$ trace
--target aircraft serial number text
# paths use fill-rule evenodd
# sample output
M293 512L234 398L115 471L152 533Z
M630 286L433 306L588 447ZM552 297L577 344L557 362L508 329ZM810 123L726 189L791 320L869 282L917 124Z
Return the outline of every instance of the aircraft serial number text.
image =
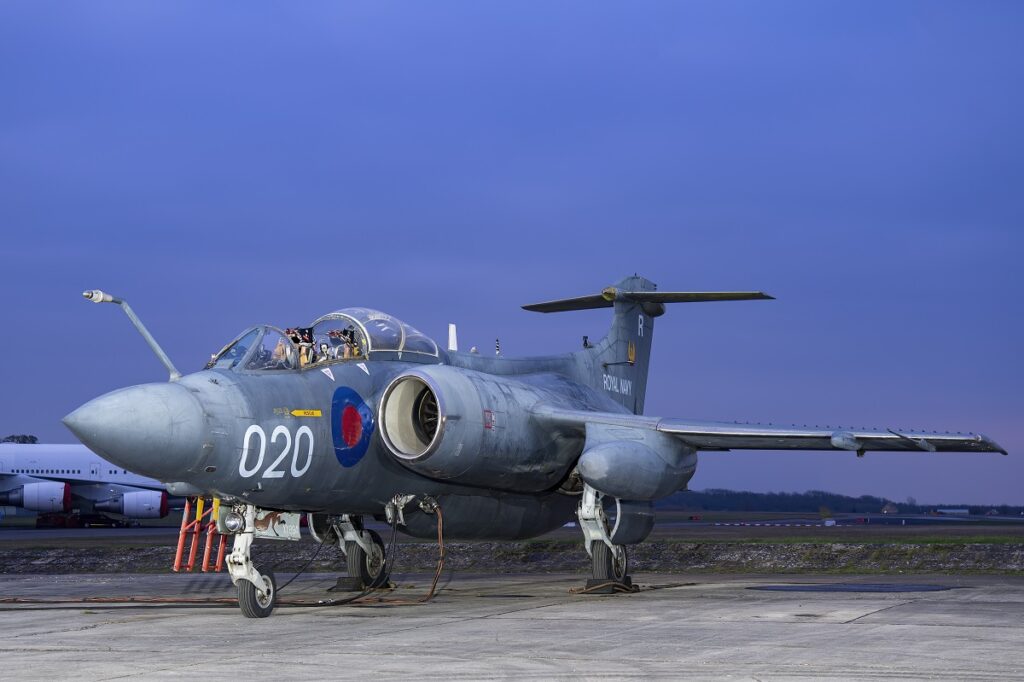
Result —
M307 426L300 426L296 431L293 439L291 432L286 426L280 425L273 429L269 439L271 445L276 449L278 440L284 440L279 453L269 466L263 472L261 478L281 478L285 476L285 470L278 468L290 454L290 472L293 477L300 477L308 471L312 462L314 447L314 438L312 430ZM254 424L247 429L243 438L242 450L238 469L240 476L246 478L255 476L263 467L267 450L267 436L265 430L259 425ZM259 453L255 455L255 462L250 466L250 454L254 449ZM304 461L299 467L300 455ZM254 440L257 446L253 448Z

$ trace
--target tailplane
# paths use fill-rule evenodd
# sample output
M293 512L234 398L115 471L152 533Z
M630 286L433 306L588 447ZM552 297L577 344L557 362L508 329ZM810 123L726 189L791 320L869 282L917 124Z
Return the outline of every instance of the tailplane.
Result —
M614 315L611 329L603 340L579 353L581 380L603 392L635 414L643 412L655 318L664 314L666 303L759 300L769 300L774 298L762 292L741 291L723 292L658 292L654 283L640 276L631 276L595 295L556 300L523 306L525 310L545 313L604 308L614 308Z

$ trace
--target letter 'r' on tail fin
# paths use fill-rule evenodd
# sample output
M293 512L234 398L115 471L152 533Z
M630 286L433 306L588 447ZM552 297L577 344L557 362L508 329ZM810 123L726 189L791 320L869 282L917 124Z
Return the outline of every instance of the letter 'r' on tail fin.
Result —
M655 318L663 314L667 303L755 300L765 300L774 298L762 292L746 291L716 292L658 292L653 282L637 275L625 279L595 295L556 300L523 306L525 310L547 313L602 308L614 308L612 327L602 341L578 354L581 366L577 367L580 380L605 393L635 414L643 412Z

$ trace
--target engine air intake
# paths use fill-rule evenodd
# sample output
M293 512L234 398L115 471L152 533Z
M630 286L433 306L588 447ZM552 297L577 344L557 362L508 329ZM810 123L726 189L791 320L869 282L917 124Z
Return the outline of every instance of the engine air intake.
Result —
M381 420L381 432L387 446L397 457L408 460L416 460L429 454L435 447L441 431L441 412L437 394L423 378L415 375L406 375L398 378L387 388L382 399Z

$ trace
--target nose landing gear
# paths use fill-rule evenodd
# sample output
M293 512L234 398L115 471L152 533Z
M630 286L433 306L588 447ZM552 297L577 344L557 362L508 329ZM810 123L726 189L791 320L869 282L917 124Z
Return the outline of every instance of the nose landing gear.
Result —
M221 505L217 526L218 532L235 535L232 550L226 561L230 578L238 591L238 602L243 615L252 618L265 618L271 614L277 602L277 588L275 578L270 571L256 568L251 557L251 547L255 538L297 541L301 538L299 527L299 514L260 509L250 504L237 504L228 509Z
M237 588L239 606L244 616L251 618L265 618L271 614L276 604L277 595L276 582L271 572L261 573L254 565L251 558L251 548L254 538L256 511L255 505L245 505L242 515L244 519L244 529L235 536L232 551L226 560L230 578Z

